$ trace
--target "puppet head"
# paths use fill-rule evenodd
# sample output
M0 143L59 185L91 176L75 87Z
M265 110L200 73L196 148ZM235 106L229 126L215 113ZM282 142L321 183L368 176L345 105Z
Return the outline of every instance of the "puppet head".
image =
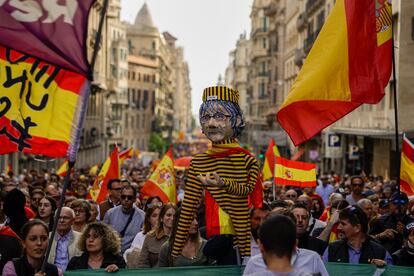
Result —
M243 115L238 104L239 92L230 88L223 86L215 86L204 89L203 96L203 102L200 108L199 113L200 124L204 133L208 139L215 143L231 138L235 138L240 135L245 125L243 119Z

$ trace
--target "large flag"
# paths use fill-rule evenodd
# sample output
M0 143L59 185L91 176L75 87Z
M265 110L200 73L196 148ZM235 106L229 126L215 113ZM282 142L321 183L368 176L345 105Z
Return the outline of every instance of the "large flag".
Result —
M62 177L65 177L67 174L68 167L69 165L67 160L66 159L58 169L56 172L56 174Z
M275 181L276 185L282 185L302 187L316 187L316 166L315 164L296 161L289 160L281 157L277 157L276 160L275 177Z
M39 1L41 0L21 1L3 1L0 1L0 44L18 51L48 62L60 68L64 68L81 74L86 77L90 77L90 70L86 54L86 43L88 16L93 0Z
M171 202L176 203L177 196L176 195L175 174L174 169L174 165L172 157L172 151L171 146L151 176L141 189L140 191L142 195L147 196L159 196L164 203Z
M103 165L92 187L89 192L89 195L92 200L98 203L100 203L106 199L107 193L107 185L109 180L113 179L120 178L120 173L119 156L118 149L119 148L115 147L112 152Z
M129 148L119 153L119 159L121 165L126 159L129 159L133 157L134 151L132 147L130 148Z
M404 136L403 141L401 157L400 178L400 183L401 191L405 192L409 196L414 195L414 146L408 138Z
M273 138L269 142L265 157L265 161L264 163L262 175L263 175L263 180L267 180L273 178L274 176L274 166L276 158L280 156L279 150L278 149Z
M287 97L277 113L277 118L279 122L289 135L296 146L309 139L327 126L335 122L364 103L376 104L384 97L384 89L389 80L392 66L392 29L391 0L337 0L332 12L321 30L312 48Z

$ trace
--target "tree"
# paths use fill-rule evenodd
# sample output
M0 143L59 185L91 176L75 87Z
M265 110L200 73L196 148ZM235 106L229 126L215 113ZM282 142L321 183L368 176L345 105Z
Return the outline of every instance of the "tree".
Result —
M150 137L149 146L149 150L153 152L158 152L160 155L161 156L166 152L167 148L167 142L166 140L162 138L161 134L156 132L152 132Z

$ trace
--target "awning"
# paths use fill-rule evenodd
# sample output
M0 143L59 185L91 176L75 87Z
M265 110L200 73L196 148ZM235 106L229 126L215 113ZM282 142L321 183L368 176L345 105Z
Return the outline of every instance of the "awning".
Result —
M358 136L362 136L381 139L393 139L395 136L395 131L393 130L376 129L364 128L348 128L334 127L330 130L338 134L353 135Z

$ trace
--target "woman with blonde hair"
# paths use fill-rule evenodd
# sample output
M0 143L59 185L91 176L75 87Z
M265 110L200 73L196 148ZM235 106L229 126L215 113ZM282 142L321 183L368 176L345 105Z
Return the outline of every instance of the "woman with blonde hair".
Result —
M119 268L126 268L126 263L119 253L121 248L121 241L117 232L105 223L99 222L94 222L87 225L80 238L78 245L79 249L84 252L81 256L76 256L71 259L67 267L67 270L87 269L98 269L103 268L107 272L115 272L119 270Z
M70 204L70 208L74 210L75 216L74 222L72 227L74 231L81 232L82 232L85 227L87 224L91 216L91 204L87 201L83 199L74 199Z
M138 261L138 267L143 268L150 268L158 266L158 259L162 244L168 240L172 230L175 215L176 211L176 205L172 203L166 203L162 208L160 214L157 228L146 235L142 248Z

